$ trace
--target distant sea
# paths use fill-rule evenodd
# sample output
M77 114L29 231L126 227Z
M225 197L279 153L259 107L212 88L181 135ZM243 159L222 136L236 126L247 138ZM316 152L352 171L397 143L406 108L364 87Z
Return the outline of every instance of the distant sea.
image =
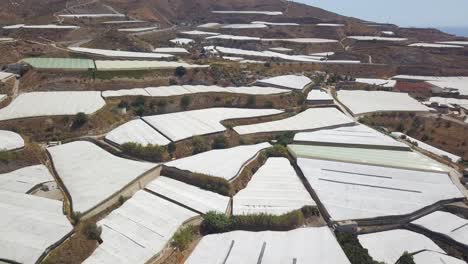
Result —
M444 32L455 35L464 37L468 37L468 27L439 27L438 29Z

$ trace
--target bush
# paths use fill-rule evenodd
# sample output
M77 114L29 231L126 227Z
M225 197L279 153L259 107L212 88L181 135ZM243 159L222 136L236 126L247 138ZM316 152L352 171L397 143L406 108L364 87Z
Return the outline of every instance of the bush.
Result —
M208 149L208 145L206 141L203 137L197 136L192 139L193 153L194 154L196 154L207 151Z
M274 107L274 103L273 102L269 100L270 101L266 101L264 105L264 107L269 108L273 108Z
M303 206L305 207L301 208L302 214L303 214L305 218L309 218L313 216L319 216L320 214L318 208L313 206Z
M174 235L172 239L171 245L175 247L180 251L181 251L185 250L194 239L197 232L196 228L194 226L190 225L189 225L177 231Z
M187 95L184 95L181 99L180 104L183 109L186 110L191 103L191 97Z
M312 208L304 208L281 215L260 214L244 215L235 215L229 217L222 213L210 212L205 215L202 224L202 232L205 234L221 233L235 230L258 231L265 231L269 230L274 231L288 231L296 228L304 224L306 217L303 212L310 212L314 211Z
M80 112L75 115L74 120L72 126L74 129L82 127L88 120L88 117L85 113L81 112Z
M213 143L212 146L213 149L224 149L228 147L228 140L225 135L221 135L215 138Z
M407 252L405 251L398 261L397 260L397 264L415 264L414 260L412 255L411 255Z
M204 215L204 218L201 227L204 233L207 234L211 234L222 233L226 232L231 231L231 227L232 223L231 218L229 218L226 214L214 212L208 212L208 213Z
M96 240L100 241L101 239L102 228L97 226L96 223L92 222L85 222L82 228L82 234L89 240Z
M336 236L339 243L346 255L352 264L379 264L379 262L374 261L370 255L369 256L368 250L362 247L356 235L348 233L342 233L336 232Z
M172 154L176 152L177 147L175 143L173 142L172 142L168 144L167 148L168 152Z
M131 142L132 143L126 143L121 146L123 152L128 155L143 159L149 161L155 162L159 162L163 161L164 157L164 155L166 152L166 148L158 145L153 145L151 144L144 146L140 144Z
M74 225L78 224L78 223L80 220L82 216L82 213L80 212L72 212L71 217Z
M294 138L295 134L294 132L290 131L276 137L277 143L283 146L285 146L289 144L293 143Z
M127 101L123 100L121 100L118 105L118 108L127 108L129 104L128 103Z
M0 162L5 163L7 163L13 160L15 160L16 154L15 156L15 152L3 150L0 149Z
M267 157L289 157L289 153L287 148L284 146L277 144L272 147L266 149L265 152Z
M252 107L256 106L256 97L253 95L249 95L248 99L247 100L247 106Z
M182 66L180 66L176 68L174 72L174 75L178 77L183 77L187 72L186 68Z
M140 107L144 107L146 100L143 96L138 96L132 103L132 107L138 108Z

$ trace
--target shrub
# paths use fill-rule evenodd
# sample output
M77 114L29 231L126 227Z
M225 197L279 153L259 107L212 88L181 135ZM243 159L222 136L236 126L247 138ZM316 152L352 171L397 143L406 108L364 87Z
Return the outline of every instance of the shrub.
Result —
M194 226L190 225L185 227L184 227L176 232L173 237L172 240L171 245L175 247L180 251L187 249L188 245L193 241L197 232L196 228Z
M302 214L303 214L305 218L309 218L313 216L319 216L320 214L318 208L313 206L303 206L305 207L301 208Z
M289 144L293 143L294 138L295 134L294 132L290 131L276 137L277 143L283 146L285 146Z
M172 154L176 152L177 147L175 143L173 142L172 142L168 144L167 148L168 152Z
M128 103L127 101L123 100L121 100L118 105L118 108L127 108L129 104Z
M146 100L143 96L138 96L132 103L132 107L138 108L139 107L144 107Z
M264 105L266 108L273 108L274 107L274 103L273 102L269 100L270 101L266 101Z
M197 136L192 139L193 153L194 154L196 154L207 151L208 149L208 145L206 141L203 137Z
M123 152L128 155L143 159L149 161L155 162L159 162L163 161L165 152L166 152L166 148L158 145L155 145L149 144L145 146L142 145L137 143L129 142L131 143L126 143L121 146Z
M379 264L379 262L374 261L369 254L367 249L363 248L359 242L356 235L348 233L342 233L336 232L336 236L339 243L346 255L352 264Z
M187 95L184 95L181 99L180 104L183 109L186 110L191 103L191 97Z
M231 220L226 214L213 212L208 212L208 213L204 215L204 218L201 226L204 233L207 234L223 233L231 230L232 221Z
M306 100L306 98L304 94L302 92L294 91L293 94L295 95L297 104L299 105L303 105Z
M77 225L80 220L82 216L82 213L80 212L72 212L71 216L73 223L73 224Z
M145 111L145 110L144 106L141 106L137 107L135 111L136 115L140 116L140 117L144 115Z
M15 159L15 153L10 151L2 150L0 148L0 162L5 163L7 163Z
M97 226L96 223L87 221L89 222L87 222L84 223L82 228L81 230L83 235L89 240L101 240L101 238L102 228Z
M309 212L315 211L312 208L304 208L281 215L262 214L242 215L235 215L229 217L222 213L210 212L205 215L202 224L202 232L205 234L221 233L235 230L258 231L264 231L268 230L275 231L288 231L297 228L305 223L305 218L304 211Z
M74 120L72 126L72 128L79 128L83 126L88 120L88 116L84 113L82 112L80 112L75 115Z
M277 144L265 150L267 157L288 157L289 155L288 149L284 146Z
M182 66L180 66L176 68L174 72L174 75L178 77L183 77L187 72L186 68Z
M228 140L225 135L221 135L215 138L213 143L212 146L213 149L223 149L228 147Z
M412 255L411 255L407 252L405 251L398 261L396 262L399 264L415 264L414 260Z
M252 107L254 107L256 104L256 97L253 95L249 95L248 99L247 100L247 106Z

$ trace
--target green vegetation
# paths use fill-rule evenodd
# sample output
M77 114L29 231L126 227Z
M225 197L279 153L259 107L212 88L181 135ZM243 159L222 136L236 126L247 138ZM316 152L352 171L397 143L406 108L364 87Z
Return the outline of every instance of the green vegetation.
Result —
M192 149L193 154L196 154L207 151L208 149L208 144L204 138L200 136L196 136L192 138L192 143L193 151Z
M185 111L191 103L192 101L191 97L187 95L185 95L181 98L180 103L181 106Z
M228 147L228 140L226 136L222 135L216 137L213 142L212 147L214 149L224 149Z
M88 121L88 117L85 113L81 112L80 112L75 115L72 126L73 129L77 129L83 126Z
M414 260L412 254L411 256L408 252L404 252L403 254L397 262L397 264L415 264Z
M292 144L294 139L295 133L291 131L290 131L276 137L277 143L278 144L284 146L289 145L287 144Z
M172 155L176 152L177 148L176 144L173 142L172 142L168 144L167 148L168 152Z
M182 77L187 73L187 69L185 68L186 67L180 66L176 68L174 72L174 75L178 77Z
M78 224L82 216L82 213L80 212L72 212L71 216L73 224L75 225Z
M229 182L225 179L217 177L210 176L202 174L194 173L190 175L185 175L180 173L176 173L172 172L173 173L166 173L165 175L176 180L184 182L188 184L196 186L202 189L214 192L222 195L229 196L231 188Z
M166 148L162 146L149 144L145 146L136 143L130 142L132 143L126 143L121 146L123 153L132 156L145 160L155 162L160 162L164 160L164 157L166 152Z
M282 145L277 144L272 147L266 149L265 151L265 155L268 157L289 157L289 153L287 148L286 147Z
M4 150L0 150L0 162L3 163L7 163L15 159L16 155L12 152Z
M336 235L337 239L343 250L352 264L379 264L379 262L374 261L370 255L369 256L368 250L362 247L356 235L348 233L343 233L337 232Z
M83 225L81 231L82 233L87 239L92 240L101 240L101 238L102 228L97 226L96 223L87 221Z
M306 218L313 216L318 216L318 210L311 208L305 208L297 210L278 216L276 215L264 214L242 215L227 216L225 214L213 212L208 212L204 217L201 227L203 233L205 234L222 233L236 230L257 231L264 231L268 230L277 231L286 231L294 229L304 224Z
M177 248L180 251L186 250L190 243L194 240L197 233L197 229L194 226L191 225L184 227L177 231L174 235L171 244L172 246Z
M256 97L253 95L249 95L248 99L247 100L247 106L250 107L255 107L256 103Z

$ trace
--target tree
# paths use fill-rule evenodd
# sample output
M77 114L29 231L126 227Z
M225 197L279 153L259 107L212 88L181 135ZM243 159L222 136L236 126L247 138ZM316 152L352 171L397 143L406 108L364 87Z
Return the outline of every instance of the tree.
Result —
M181 77L183 77L187 72L186 68L182 66L180 66L176 68L174 72L174 75L180 78Z
M87 222L84 223L82 229L82 233L87 239L92 240L96 240L100 241L101 239L102 228L97 226L96 223L87 221L89 222Z
M187 95L184 95L181 99L180 104L181 106L184 110L188 108L188 107L191 103L191 97Z
M82 127L88 120L88 118L86 114L82 112L80 112L75 115L75 117L72 126L74 129Z

